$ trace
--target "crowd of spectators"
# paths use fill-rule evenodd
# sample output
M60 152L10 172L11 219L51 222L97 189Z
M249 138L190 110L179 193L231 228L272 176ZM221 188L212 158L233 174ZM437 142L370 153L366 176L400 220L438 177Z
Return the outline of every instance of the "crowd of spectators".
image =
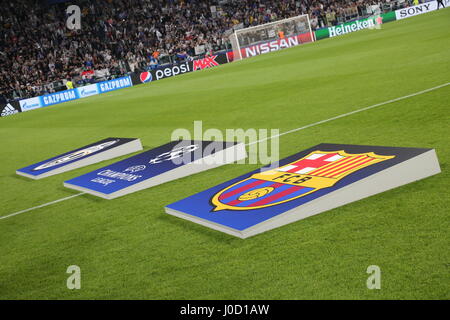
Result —
M49 1L31 0L3 1L0 7L0 95L13 99L35 96L59 90L63 82L70 79L82 84L121 75L148 66L155 67L162 61L169 59L186 59L204 51L215 51L227 48L228 44L227 32L237 26L244 27L261 24L303 14L309 14L313 28L325 27L370 14L370 7L388 3L395 0L248 0L244 1L224 0L84 0L53 4ZM67 14L66 9L71 3L81 7L81 30L71 30L66 26Z

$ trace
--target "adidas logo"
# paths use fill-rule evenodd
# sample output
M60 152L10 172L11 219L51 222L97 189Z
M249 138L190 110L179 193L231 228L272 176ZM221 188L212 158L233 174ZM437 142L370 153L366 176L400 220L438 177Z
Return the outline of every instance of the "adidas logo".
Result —
M12 105L8 103L4 108L1 113L1 117L8 116L10 115L17 114L19 111L15 109Z

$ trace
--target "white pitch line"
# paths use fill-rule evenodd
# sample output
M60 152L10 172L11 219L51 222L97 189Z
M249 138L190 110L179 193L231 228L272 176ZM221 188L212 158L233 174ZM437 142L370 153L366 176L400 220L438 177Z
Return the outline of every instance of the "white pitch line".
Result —
M362 108L346 113L330 118L313 123L297 128L263 139L246 144L246 145L250 145L272 139L273 138L296 132L302 130L322 124L328 122L345 117L361 112L365 111L381 106L413 97L432 91L439 89L446 86L450 85L450 82L449 82L427 89L420 91L407 95L393 99L389 100L376 104ZM10 214L4 216L0 216L0 220L4 219L47 206L60 202L85 194L86 193L79 193L74 195L56 200L37 206L23 210Z
M410 94L383 102L366 107L365 107L327 119L323 120L310 124L297 128L263 139L246 144L250 145L268 140L288 134L302 130L315 126L328 122L345 117L351 115L364 111L365 111L381 106L406 99L425 93L442 88L443 87L450 85L450 82L448 82L438 86L427 89Z
M0 217L0 220L8 218L14 216L37 209L44 207L60 202L85 194L84 192L62 198L43 204L30 208L23 210L10 214L3 216Z

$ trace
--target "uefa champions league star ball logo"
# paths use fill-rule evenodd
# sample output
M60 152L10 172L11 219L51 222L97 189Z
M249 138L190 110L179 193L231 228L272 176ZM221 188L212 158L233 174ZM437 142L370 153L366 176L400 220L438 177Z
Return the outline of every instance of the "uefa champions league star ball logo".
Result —
M78 159L94 153L104 149L118 142L120 140L114 140L96 145L77 151L71 153L45 163L31 170L35 171L46 169Z
M184 154L192 152L198 149L200 147L197 145L190 145L188 146L184 146L172 149L171 151L167 152L161 154L155 158L150 160L149 163L151 164L155 164L160 163L164 161L167 161L175 159L183 156Z

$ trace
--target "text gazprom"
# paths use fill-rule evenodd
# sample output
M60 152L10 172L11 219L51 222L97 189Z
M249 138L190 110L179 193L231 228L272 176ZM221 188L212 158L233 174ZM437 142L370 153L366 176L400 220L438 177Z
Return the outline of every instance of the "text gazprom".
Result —
M105 92L114 90L126 87L128 87L132 86L131 79L132 78L126 77L125 78L121 78L114 80L109 81L107 82L99 83L100 92Z
M71 90L67 91L65 91L58 93L56 93L51 95L43 96L42 98L44 105L49 105L67 101L72 100L77 98L75 91Z

